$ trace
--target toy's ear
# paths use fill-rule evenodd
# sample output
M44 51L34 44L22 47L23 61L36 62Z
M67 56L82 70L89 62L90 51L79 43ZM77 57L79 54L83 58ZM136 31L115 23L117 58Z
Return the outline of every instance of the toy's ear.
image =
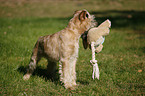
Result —
M85 31L84 34L81 35L82 40L84 49L87 49L88 45L87 38L87 33L89 32Z
M111 26L111 21L108 19L106 20L97 27L105 27L110 28Z

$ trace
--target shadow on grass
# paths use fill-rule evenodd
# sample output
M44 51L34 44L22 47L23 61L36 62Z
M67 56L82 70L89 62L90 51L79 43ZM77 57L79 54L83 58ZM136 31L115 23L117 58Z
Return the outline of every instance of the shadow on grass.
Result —
M59 77L58 70L54 71L56 72L52 74L48 74L47 69L45 69L39 66L37 66L37 67L30 78L36 75L37 76L44 78L46 82L47 81L50 80L56 84L60 84L59 79ZM21 73L23 73L23 75L26 74L27 67L21 66L18 68L18 71Z
M59 74L57 69L54 74L49 74L47 73L47 69L42 68L39 66L37 66L36 70L35 70L30 78L36 75L37 76L41 77L45 79L45 81L51 80L53 82L57 85L59 85L57 84L61 85L61 82L59 80ZM18 72L22 73L24 76L26 73L27 67L21 66L18 68ZM89 85L89 82L80 80L78 80L76 81L83 85Z
M83 85L89 85L89 82L87 81L78 80L76 81Z
M98 12L94 11L90 13L94 15L95 15L97 21L100 23L107 19L110 19L112 23L112 28L131 28L135 30L139 30L139 29L141 30L141 26L142 27L142 29L145 24L145 15L144 17L145 11L132 11L134 10L129 11L123 10L125 11L110 10L111 11L106 11ZM145 31L141 31L139 31L140 34L145 34Z

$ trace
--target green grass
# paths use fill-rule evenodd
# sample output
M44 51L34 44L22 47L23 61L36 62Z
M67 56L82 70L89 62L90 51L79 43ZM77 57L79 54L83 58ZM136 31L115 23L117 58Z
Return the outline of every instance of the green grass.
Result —
M1 7L0 8L1 12L0 21L0 85L0 95L8 95L19 96L23 95L34 96L64 95L68 95L101 96L107 96L105 95L114 96L126 96L133 95L145 96L145 79L144 81L145 73L144 75L145 69L144 70L145 62L145 26L145 18L144 16L145 12L145 8L141 5L145 2L142 0L138 1L138 0L131 1L115 0L117 1L111 0L112 1L104 0L98 0L97 2L92 0L93 1L78 2L74 2L70 3L71 1L63 3L63 5L58 6L61 2L57 3L51 2L55 7L54 12L49 8L52 6L47 6L50 2L46 2L39 6L38 11L36 8L40 2L31 3L23 2L21 6L11 2L0 2ZM88 9L90 13L94 14L99 24L108 18L112 21L112 26L110 34L106 38L102 52L96 55L99 64L100 74L100 80L95 79L94 81L91 77L92 73L92 67L89 61L91 58L91 50L87 49L88 50L83 49L81 38L80 40L79 57L77 63L76 72L77 70L77 82L79 85L77 89L73 91L66 90L60 83L58 78L50 78L45 74L46 70L47 63L45 59L41 60L33 76L28 81L24 81L22 78L24 74L30 58L33 47L35 43L39 37L57 32L66 27L69 20L72 16L74 10L83 8ZM69 3L71 7L72 6L76 6L72 8L65 6ZM25 13L27 6L31 8ZM57 8L62 10L56 13ZM11 12L11 15L5 12ZM97 8L94 4L98 4ZM110 5L115 4L114 7ZM110 4L106 6L104 4ZM51 13L49 16L49 12ZM43 12L40 11L43 10Z

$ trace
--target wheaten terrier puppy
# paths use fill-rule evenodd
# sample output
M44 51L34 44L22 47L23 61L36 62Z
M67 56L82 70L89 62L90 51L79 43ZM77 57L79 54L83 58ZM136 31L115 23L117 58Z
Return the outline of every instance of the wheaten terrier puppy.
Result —
M75 68L78 55L79 43L79 39L82 34L86 31L92 27L93 27L97 24L96 23L94 19L94 16L90 15L88 11L84 10L80 10L82 11L76 11L74 14L73 18L69 21L68 26L64 29L58 32L51 35L44 36L40 37L36 43L30 60L29 67L27 70L27 72L24 76L23 78L24 80L28 80L33 72L35 68L36 70L36 66L41 57L45 57L49 62L48 66L48 70L51 74L52 73L55 71L56 67L56 62L59 61L60 63L59 67L60 78L60 82L61 80L63 84L64 83L65 88L69 88L72 89L77 85L76 82L76 73Z

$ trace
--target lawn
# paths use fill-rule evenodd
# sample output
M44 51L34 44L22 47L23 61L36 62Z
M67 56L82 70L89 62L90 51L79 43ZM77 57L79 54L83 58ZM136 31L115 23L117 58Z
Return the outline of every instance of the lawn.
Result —
M22 96L20 95L29 96L40 96L63 95L102 96L127 96L131 95L136 96L145 96L145 79L144 81L145 73L145 15L144 17L145 11L144 0L103 0L97 0L99 1L91 0L77 1L65 0L65 2L59 1L46 1L42 2L39 0L35 1L31 0L30 1L22 0L21 2L17 0L16 1L8 0L1 0L0 3L0 95L5 96ZM83 49L81 38L80 40L79 57L77 63L76 69L77 73L77 82L79 85L76 90L70 91L65 89L61 84L57 75L56 78L51 78L45 74L46 72L47 63L45 59L42 59L39 63L35 72L31 78L27 82L22 79L28 65L33 47L35 43L39 37L57 32L61 30L66 27L75 10L79 10L82 9L86 9L92 14L94 14L98 23L99 24L109 18L112 23L111 30L110 34L106 38L104 43L104 47L101 53L95 55L98 61L100 72L100 80L95 79L94 81L91 77L92 73L92 67L89 61L91 58L91 50L87 49L88 50Z

